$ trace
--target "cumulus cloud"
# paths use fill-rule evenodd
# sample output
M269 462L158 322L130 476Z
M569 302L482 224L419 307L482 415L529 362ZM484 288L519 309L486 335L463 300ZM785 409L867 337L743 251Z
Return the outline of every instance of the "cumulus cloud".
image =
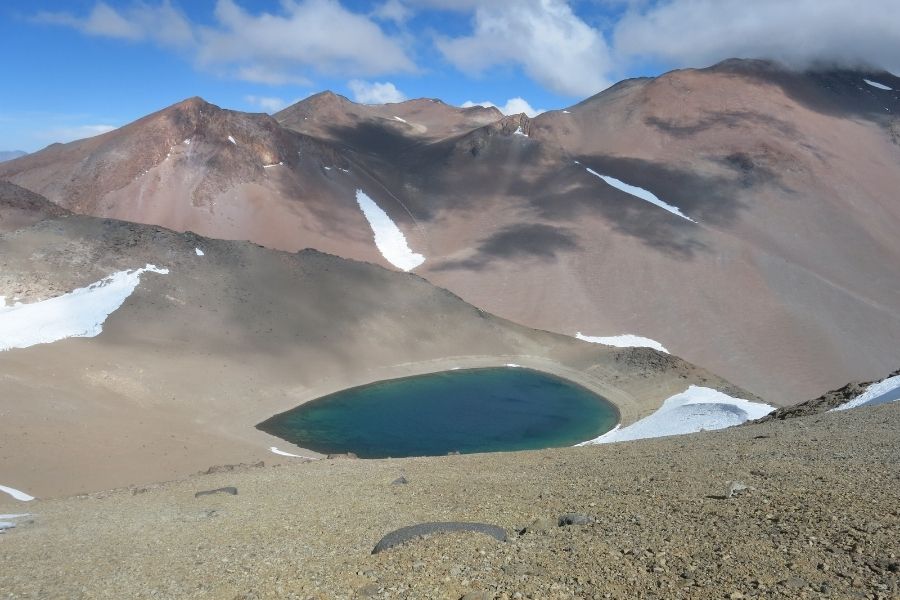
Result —
M118 10L103 2L97 2L86 16L77 16L68 12L40 12L34 18L35 22L72 27L86 34L91 35L136 41L150 40L166 46L186 47L193 43L194 36L190 23L181 11L172 6L169 0L165 0L157 5L135 4L125 10Z
M461 106L467 108L475 106L494 107L501 111L505 115L518 114L523 113L530 117L534 117L541 113L546 112L545 109L535 109L524 99L520 97L510 98L504 105L497 105L489 101L476 102L468 101L464 102Z
M360 80L353 80L348 82L348 86L353 93L355 101L364 104L378 104L402 102L407 99L406 95L397 88L393 83L387 82L368 82Z
M803 0L754 0L668 0L641 10L631 10L616 26L614 37L617 54L622 57L662 59L674 66L704 66L730 57L775 59L797 68L820 65L861 66L877 66L894 71L900 70L900 3L895 0Z
M278 97L273 97L250 95L248 95L244 98L247 103L260 108L264 111L271 114L279 111L288 105L288 101Z
M399 42L385 34L368 16L348 11L336 0L282 0L280 14L265 13L251 14L231 0L218 0L215 9L217 26L201 28L197 58L201 65L231 65L237 67L237 74L259 71L267 72L269 80L296 77L297 71L347 75L377 75L386 73L415 72L416 66Z
M488 1L480 3L475 10L472 35L454 38L438 38L437 45L447 60L465 73L477 75L494 66L508 64L518 65L533 79L554 92L571 96L591 95L602 90L611 83L606 77L613 65L608 47L601 33L587 24L575 14L565 0L520 0L512 9L505 3Z

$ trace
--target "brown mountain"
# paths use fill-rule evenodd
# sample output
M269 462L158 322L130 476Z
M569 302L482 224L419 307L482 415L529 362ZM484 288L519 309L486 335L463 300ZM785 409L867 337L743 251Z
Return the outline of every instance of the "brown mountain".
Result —
M47 150L0 166L0 176L76 211L197 231L212 237L244 239L288 251L308 246L387 265L372 242L372 234L354 199L357 188L369 195L405 233L410 248L426 258L416 272L479 307L521 323L570 335L604 336L631 333L656 339L672 352L711 369L770 400L786 404L813 397L852 379L873 379L900 363L900 237L900 209L895 196L900 184L900 79L887 73L851 71L791 72L760 61L727 61L709 69L676 71L656 78L625 81L570 108L529 119L523 115L504 117L490 109L458 109L427 99L371 108L325 92L270 117L224 111L198 100L187 101L111 133ZM614 187L617 180L654 194L657 205Z

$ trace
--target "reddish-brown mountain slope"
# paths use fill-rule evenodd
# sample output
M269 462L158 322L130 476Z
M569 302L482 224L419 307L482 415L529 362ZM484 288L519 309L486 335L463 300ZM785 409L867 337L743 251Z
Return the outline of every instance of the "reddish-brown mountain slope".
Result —
M201 111L189 101L114 132L0 165L1 176L79 211L199 231L211 236L249 239L281 250L311 246L346 256L387 264L374 247L372 233L354 201L356 189L363 190L399 225L412 250L426 257L416 272L483 308L521 323L573 335L608 336L629 333L656 339L674 353L705 366L772 401L789 403L816 396L851 379L872 379L900 363L900 208L900 175L900 79L886 73L843 71L793 73L759 61L728 61L709 69L676 71L654 79L627 80L565 111L504 117L489 109L458 109L428 99L375 107L358 105L331 93L316 95L271 118L206 108L203 116L174 117ZM686 218L618 189L603 175L645 189ZM190 134L197 138L188 150L182 140ZM285 165L263 169L268 160Z

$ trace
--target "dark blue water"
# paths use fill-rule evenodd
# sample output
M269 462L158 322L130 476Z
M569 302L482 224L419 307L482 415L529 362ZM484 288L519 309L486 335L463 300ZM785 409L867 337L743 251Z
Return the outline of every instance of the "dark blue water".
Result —
M596 437L609 430L618 422L618 412L608 401L567 380L524 368L492 368L452 371L380 382L331 394L276 416L256 426L261 430L305 448L324 453L352 452L363 458L445 455L450 452L466 453L521 450L568 446Z

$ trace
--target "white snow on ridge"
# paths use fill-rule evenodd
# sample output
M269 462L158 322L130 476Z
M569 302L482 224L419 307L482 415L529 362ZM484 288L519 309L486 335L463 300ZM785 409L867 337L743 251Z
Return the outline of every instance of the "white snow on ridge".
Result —
M398 121L404 123L408 123L405 119L401 118L398 116L394 116L393 118Z
M235 138L233 136L229 135L227 139L232 143L232 144L237 145Z
M529 137L523 130L521 126L520 126L514 131L514 135L517 135L525 137Z
M874 406L888 403L900 400L900 375L898 375L870 385L866 391L852 400L829 411L841 411L864 406Z
M644 200L668 211L686 220L696 223L694 220L682 213L680 209L661 200L651 192L639 187L630 185L615 178L601 174L590 168L586 168L587 172L603 180L608 184L628 194Z
M204 256L205 254L205 252L198 247L196 248L195 249L195 254L198 256Z
M577 332L575 337L580 340L595 343L611 346L627 348L628 347L648 347L668 354L669 352L662 344L652 339L631 334L626 334L615 336L600 337L583 335L581 332Z
M26 502L31 501L35 499L34 497L19 490L9 487L0 484L0 492L4 492L8 494L14 498L14 499Z
M773 406L732 397L713 389L699 386L691 385L688 389L665 400L661 407L651 415L625 427L618 426L607 433L579 445L600 444L693 433L705 430L716 430L738 425L747 421L760 418L774 410Z
M403 233L384 211L359 188L356 192L356 199L364 215L368 221L373 231L376 246L386 260L396 267L404 271L409 271L426 261L422 254L415 253L410 249Z
M862 80L867 84L880 90L893 91L893 88L889 87L885 85L868 79Z
M29 304L17 304L13 306L0 306L0 351L32 346L37 344L48 343L71 337L94 337L102 331L102 325L111 313L118 309L133 292L140 282L140 276L147 271L166 275L168 271L149 264L143 268L115 273L102 280L60 296Z

